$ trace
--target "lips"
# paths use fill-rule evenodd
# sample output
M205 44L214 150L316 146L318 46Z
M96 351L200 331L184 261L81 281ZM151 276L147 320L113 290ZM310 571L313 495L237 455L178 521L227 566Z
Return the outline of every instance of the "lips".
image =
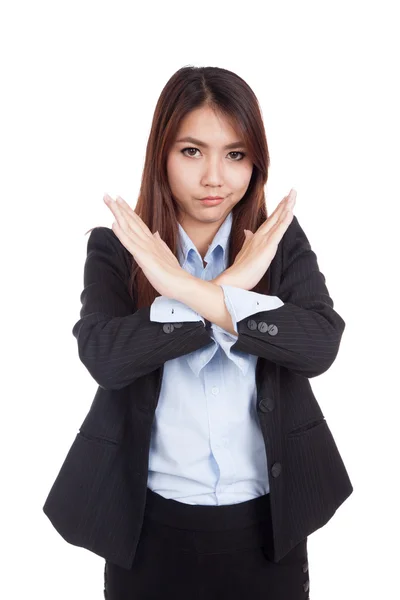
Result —
M223 197L215 196L208 196L210 197L205 197L200 200L212 200L223 199Z
M219 198L217 199L204 199L199 201L203 204L203 205L210 206L218 205L224 201L224 198Z

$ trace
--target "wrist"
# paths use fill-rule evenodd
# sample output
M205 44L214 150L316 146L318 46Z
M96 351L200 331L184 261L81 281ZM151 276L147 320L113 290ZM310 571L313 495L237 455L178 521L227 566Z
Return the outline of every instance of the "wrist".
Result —
M230 273L229 268L228 268L219 275L211 280L211 282L215 284L220 285L222 284L235 286L235 284L233 278Z
M171 297L176 300L185 304L187 304L187 301L192 295L197 293L199 283L203 283L200 279L185 271L175 279L173 286L173 291Z

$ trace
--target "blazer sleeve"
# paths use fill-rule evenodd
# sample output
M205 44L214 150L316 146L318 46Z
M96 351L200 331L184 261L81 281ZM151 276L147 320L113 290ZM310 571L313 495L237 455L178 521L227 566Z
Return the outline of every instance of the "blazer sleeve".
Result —
M150 305L136 310L128 289L129 266L124 255L124 247L111 228L103 227L95 227L92 231L88 240L86 261L84 267L84 286L80 298L81 303L80 318L73 327L72 332L77 340L80 359L99 386L105 389L120 389L132 383L138 378L151 372L163 365L167 361L194 351L214 342L201 320L176 324L172 327L150 320Z
M295 215L282 238L282 273L278 295L284 304L276 309L258 312L241 320L238 324L238 341L232 346L232 350L238 350L262 357L309 378L317 376L328 370L336 358L345 324L343 319L334 309L334 304L326 286L325 277L319 269L316 253L311 249L309 241Z

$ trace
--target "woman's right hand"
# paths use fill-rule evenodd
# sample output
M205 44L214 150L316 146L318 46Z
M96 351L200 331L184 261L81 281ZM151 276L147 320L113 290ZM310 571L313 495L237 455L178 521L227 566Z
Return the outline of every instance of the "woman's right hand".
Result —
M276 253L278 245L293 218L293 209L295 204L297 193L293 188L290 193L281 201L273 212L254 234L247 230L245 242L236 257L233 264L219 276L213 280L217 284L223 284L235 286L247 290L254 288L263 276L269 267Z

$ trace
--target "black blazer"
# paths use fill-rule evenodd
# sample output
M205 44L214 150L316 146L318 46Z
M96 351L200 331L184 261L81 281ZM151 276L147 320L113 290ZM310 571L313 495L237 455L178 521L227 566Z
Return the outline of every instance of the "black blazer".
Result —
M89 411L80 427L46 499L43 510L57 531L67 542L84 548L126 569L131 569L140 535L147 492L148 462L151 430L159 395L165 361L190 353L211 343L209 331L202 322L184 322L179 326L150 321L150 306L137 309L128 292L127 284L130 273L130 254L110 228L96 226L88 240L80 316L72 331L77 340L80 359L99 386ZM316 257L302 228L294 216L265 275L270 283L269 294L278 296L285 304L281 307L249 316L238 323L238 338L233 348L258 356L256 371L257 411L268 457L273 534L273 553L270 560L278 561L301 540L325 524L354 490L327 422L310 386L309 378L321 375L330 367L337 355L345 323L335 310Z

